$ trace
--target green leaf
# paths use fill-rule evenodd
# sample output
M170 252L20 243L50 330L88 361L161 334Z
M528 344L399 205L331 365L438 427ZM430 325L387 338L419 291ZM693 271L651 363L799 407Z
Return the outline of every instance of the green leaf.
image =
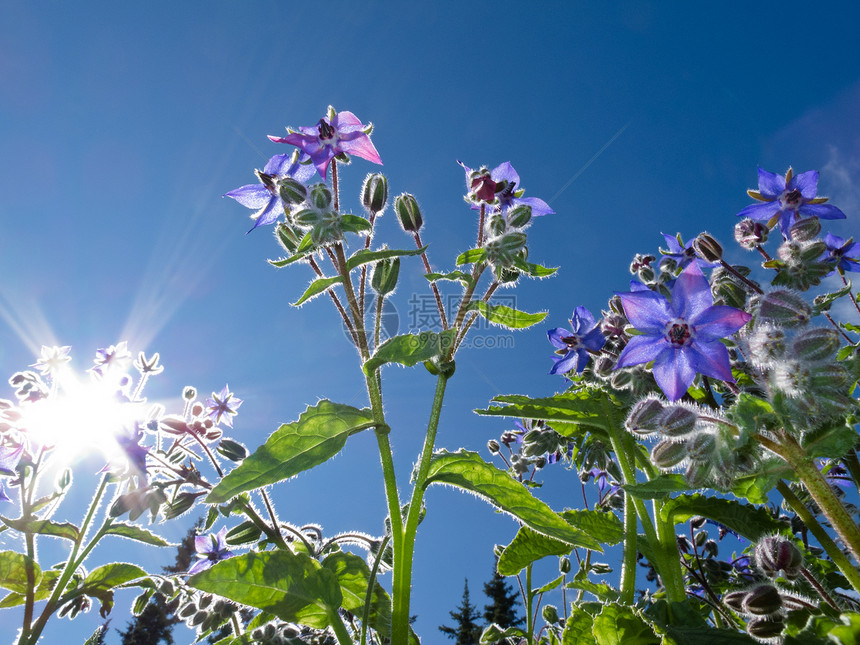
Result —
M659 645L661 639L656 636L651 628L632 608L615 604L606 604L599 615L594 618L593 628L592 632L598 645Z
M149 576L143 569L136 565L128 563L111 563L94 569L84 580L81 584L81 590L89 595L98 595L90 592L107 591L136 579Z
M429 247L425 246L411 250L406 250L386 249L373 251L365 249L361 249L357 251L351 257L347 259L346 266L348 272L359 266L368 263L395 257L420 255Z
M314 247L313 240L310 231L304 235L304 236L299 243L294 256L301 254L304 256L307 252L311 251Z
M363 613L370 576L370 570L364 559L354 554L340 551L327 556L322 562L322 566L334 573L340 585L341 592L343 597L342 608L361 617ZM379 583L375 581L368 621L370 627L385 634L390 630L391 618L391 599Z
M530 263L517 256L514 260L514 266L522 272L531 277L543 278L553 275L559 268L549 268L536 264Z
M443 451L433 456L425 486L436 483L454 486L471 492L491 503L500 510L512 515L537 532L574 545L602 552L600 544L584 531L570 525L543 502L532 495L526 488L507 473L486 462L477 453L462 451L452 453Z
M808 456L812 458L840 458L846 455L858 442L858 434L854 427L843 424L823 428L815 431L804 437L803 446Z
M295 262L306 259L310 253L306 251L304 252L297 252L293 255L286 258L282 258L278 260L267 260L269 264L270 264L278 268L281 268ZM308 235L305 235L306 238L310 239Z
M794 479L793 472L784 461L775 457L766 460L761 463L755 473L736 478L732 487L732 492L736 497L743 498L754 504L765 504L769 502L768 494L782 478Z
M532 594L535 595L543 594L553 590L559 586L563 582L565 577L564 575L560 575L555 579L547 583L541 587L536 589L532 590Z
M0 586L14 592L25 594L27 590L28 586L26 569L27 563L31 564L34 574L34 584L38 585L42 576L41 570L38 564L30 558L14 551L2 551L0 554Z
M51 594L57 581L60 576L60 571L54 570L48 570L43 572L40 580L35 592L34 599L36 602L47 599ZM6 595L0 602L0 609L8 608L24 604L26 600L26 589L23 593L12 592Z
M568 428L599 430L604 433L611 430L614 422L610 413L612 409L622 407L611 395L598 388L584 388L577 391L563 393L547 398L532 398L521 395L504 395L493 398L493 402L505 404L500 406L492 406L484 410L474 410L480 415L533 419L542 419L549 423L560 422L571 424ZM624 410L618 409L619 419L624 414Z
M327 277L319 278L313 281L298 301L292 304L292 306L299 306L322 293L334 285L343 282L343 276L335 276L333 277Z
M529 327L544 320L548 312L541 312L532 314L516 310L503 305L495 305L479 300L477 301L472 301L467 308L467 311L476 311L488 321L495 324L514 329L520 329Z
M514 638L518 639L525 636L525 632L521 629L516 627L510 627L503 629L497 623L492 623L484 628L479 641L480 645L489 645L501 642L505 643L512 642L502 639ZM520 642L518 640L513 642Z
M465 264L476 263L483 261L486 256L486 251L482 248L474 248L476 249L471 249L459 255L454 263L458 266Z
M370 232L372 230L372 226L368 220L361 216L350 214L341 214L340 221L342 229L347 232L358 233Z
M592 633L594 617L576 604L572 604L562 635L562 645L598 645Z
M438 273L434 273L424 274L425 278L431 282L434 282L439 280L458 281L467 286L471 286L474 282L474 281L471 275L462 271L457 270L446 274Z
M741 393L736 402L726 413L729 419L740 426L750 434L763 429L773 429L781 424L770 403L747 393Z
M35 520L13 519L8 519L4 517L0 517L4 524L14 529L23 533L37 534L68 539L75 542L79 537L79 528L70 523L58 523L47 520L33 519Z
M106 535L116 535L122 537L157 546L171 546L171 544L159 536L141 527L123 522L114 522L105 532Z
M285 621L301 623L310 627L322 629L329 625L330 617L341 605L343 599L336 575L305 554L294 554L290 551L278 550L263 552L251 552L226 559L189 578L188 585L205 592L214 593L240 603L265 611Z
M678 474L662 474L657 477L648 481L631 484L622 485L623 490L633 496L642 499L663 499L673 493L686 491L690 489L683 476Z
M753 542L757 541L761 536L776 533L784 533L789 529L786 525L771 516L765 508L742 503L736 500L705 496L700 494L680 496L667 501L662 507L661 516L664 521L672 521L676 524L686 521L697 514L718 522Z
M826 311L829 311L833 302L838 299L850 293L852 285L849 280L844 286L837 291L816 296L813 301L813 316L817 316Z
M372 374L374 370L385 364L394 362L409 367L441 355L449 349L454 342L456 330L451 329L437 334L433 332L422 332L418 334L408 334L396 336L387 340L378 347L371 358L364 363L363 369L366 374Z
M221 480L204 500L211 504L223 503L238 494L287 479L324 462L339 452L350 435L373 426L373 417L368 409L361 410L345 405L324 400L315 406L307 408L298 421L282 425L268 438L266 442Z
M600 542L609 545L617 544L624 538L623 525L620 519L612 512L578 509L580 510L566 510L560 513L561 517L571 525L580 529Z
M606 583L598 583L584 578L582 579L575 579L566 584L567 588L582 590L592 594L601 602L612 602L617 600L619 596L619 592Z
M519 529L513 540L504 550L498 560L497 566L499 574L503 576L513 576L519 574L521 570L530 564L545 557L566 555L571 552L571 544L553 539L524 526Z
M98 645L102 640L101 638L103 633L108 629L106 624L98 626L91 636L85 641L83 645Z

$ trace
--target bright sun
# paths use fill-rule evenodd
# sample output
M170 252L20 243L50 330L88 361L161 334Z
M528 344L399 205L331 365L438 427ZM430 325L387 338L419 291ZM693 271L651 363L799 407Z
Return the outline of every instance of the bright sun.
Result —
M47 445L52 446L66 460L90 452L95 446L108 458L114 457L119 451L115 437L125 427L132 427L135 420L141 419L141 403L130 403L119 400L116 395L119 383L111 378L80 380L71 369L63 368L57 375L56 391L48 398L33 403L21 408L29 432Z

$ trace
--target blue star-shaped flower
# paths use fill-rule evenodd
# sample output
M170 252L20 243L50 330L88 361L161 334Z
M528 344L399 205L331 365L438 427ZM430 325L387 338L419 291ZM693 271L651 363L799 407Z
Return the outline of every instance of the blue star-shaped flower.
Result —
M491 171L480 171L476 172L458 160L466 173L467 188L478 201L493 202L498 198L498 206L502 214L518 206L530 206L532 217L555 213L543 199L533 197L523 197L524 191L520 185L520 176L509 162L504 162ZM473 205L473 209L479 209L478 205Z
M750 205L737 214L738 217L748 217L754 220L778 220L781 232L786 239L790 239L790 229L802 215L818 217L822 219L845 219L845 214L837 207L824 203L828 198L817 197L818 171L809 171L794 176L790 168L784 177L759 168L759 191L749 191L750 196L762 202Z
M654 361L653 372L657 384L671 402L681 398L699 373L729 382L734 382L727 348L719 340L739 330L751 317L749 313L727 306L714 306L710 286L697 265L692 263L679 275L672 288L670 303L663 295L649 290L619 294L627 319L641 334L632 337L620 355L616 365L616 369Z
M211 397L206 400L207 409L209 410L209 418L216 424L223 422L228 426L232 428L232 417L236 415L238 409L242 403L242 400L235 397L226 384L223 389L217 394L213 392Z
M227 527L225 526L216 534L212 534L204 536L198 536L194 537L196 555L199 559L187 572L188 575L192 575L209 568L217 562L233 556L232 552L227 549L226 540Z
M547 332L549 340L557 349L556 356L552 357L555 362L549 374L565 374L571 371L582 373L590 357L588 352L597 352L603 347L605 340L599 325L587 308L580 306L575 309L571 322L571 331L561 328L552 329Z
M854 243L852 238L847 239L828 233L823 240L828 250L821 257L822 260L834 260L837 262L836 267L832 273L837 271L841 274L847 271L857 272L860 271L860 261L855 258L860 258L860 243Z

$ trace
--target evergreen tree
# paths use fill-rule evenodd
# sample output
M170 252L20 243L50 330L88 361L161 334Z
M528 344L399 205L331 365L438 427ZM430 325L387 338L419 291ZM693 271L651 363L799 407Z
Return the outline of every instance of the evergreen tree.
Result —
M455 639L455 645L478 645L482 630L481 626L475 621L480 618L480 614L475 606L471 604L467 578L466 578L464 585L464 590L461 603L457 610L448 613L456 623L456 627L443 626L439 626L439 630L446 634L450 639Z
M498 572L495 566L492 579L488 582L484 583L483 588L485 594L492 602L484 606L483 616L487 625L494 623L503 629L520 626L524 621L524 616L518 616L519 595L514 591L512 586Z

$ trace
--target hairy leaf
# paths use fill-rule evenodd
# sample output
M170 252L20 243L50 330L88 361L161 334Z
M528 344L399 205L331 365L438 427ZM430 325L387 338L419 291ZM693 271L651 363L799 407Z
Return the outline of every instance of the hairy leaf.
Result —
M453 344L456 330L451 329L437 334L433 332L422 332L418 334L408 334L396 336L387 340L378 347L371 358L365 362L363 369L366 374L370 374L379 367L387 363L397 363L409 367L441 355Z
M428 249L426 245L420 248L409 250L386 249L380 250L373 250L361 249L355 252L351 257L347 259L346 266L348 272L360 265L385 259L404 256L412 256L419 255Z
M585 610L574 604L567 618L562 636L562 645L598 645L592 633L594 618Z
M34 575L34 584L39 584L42 574L41 569L37 563L23 554L12 551L2 551L0 554L0 586L14 592L25 594L28 587L26 568L27 563L31 564Z
M439 280L458 281L467 286L473 285L474 281L471 275L462 271L457 270L446 274L438 273L434 273L424 274L426 279L431 282L434 282Z
M656 636L651 628L631 607L608 603L594 619L593 632L597 645L659 645L661 639Z
M373 426L373 419L369 410L362 410L324 400L315 406L307 408L298 421L282 425L269 437L267 441L218 483L205 500L209 504L223 503L238 494L287 479L326 461L340 451L350 435Z
M361 617L363 613L370 576L370 570L364 559L356 555L345 552L336 552L326 557L322 563L323 567L333 572L338 580L343 598L342 608ZM382 633L386 633L390 630L391 618L391 600L389 596L379 583L375 581L368 621L369 626Z
M157 546L170 546L170 543L165 540L161 537L141 527L123 522L115 522L104 533L108 535L115 535L126 538Z
M532 277L543 278L553 275L559 268L550 268L528 262L519 257L514 260L514 266L524 273Z
M495 305L479 300L470 302L467 310L472 311L476 311L488 321L495 324L514 329L520 329L529 327L542 321L547 316L547 312L541 312L532 314L520 311L501 305Z
M678 474L662 474L652 480L630 484L622 485L623 490L633 496L642 499L662 499L673 493L686 491L690 489L683 476Z
M319 278L313 281L297 302L291 304L293 306L299 306L322 293L334 285L343 282L343 276L335 276L333 277L327 277Z
M23 533L39 534L48 536L64 538L75 542L79 537L79 528L70 523L57 523L49 520L35 519L31 520L17 519L8 519L4 517L0 517L4 524L14 529Z
M787 526L771 516L765 508L742 503L737 500L705 496L700 494L680 496L667 501L662 508L661 515L664 521L672 521L677 524L686 521L697 514L720 523L744 537L754 542L764 535L775 533L783 533L789 530Z
M486 250L482 248L474 248L476 249L471 249L459 255L454 263L458 266L465 264L482 262L486 256Z

